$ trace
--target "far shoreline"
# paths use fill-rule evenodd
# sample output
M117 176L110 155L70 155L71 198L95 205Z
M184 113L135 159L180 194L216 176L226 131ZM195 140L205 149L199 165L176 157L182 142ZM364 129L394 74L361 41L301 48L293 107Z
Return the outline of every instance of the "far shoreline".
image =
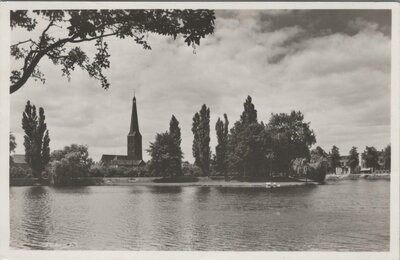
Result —
M198 181L188 182L153 182L161 177L87 177L85 178L80 178L76 180L74 185L68 185L63 187L86 186L131 186L168 187L187 187L191 186L198 187L206 187L251 188L266 188L266 183L273 183L276 189L277 188L310 185L321 185L321 182L296 180L290 181L259 181L255 182L231 180L230 181L222 180L216 180L206 177L199 177ZM371 173L367 174L354 174L340 175L330 174L326 176L325 183L332 183L344 180L358 180L362 179L367 180L390 180L390 174L378 174ZM10 187L21 186L51 186L46 184L39 184L35 178L12 178L10 181Z
M210 187L255 188L266 188L267 183L273 184L275 188L311 185L318 185L318 182L310 181L295 181L297 180L289 181L259 181L255 182L231 180L230 181L220 180L215 180L205 177L200 177L198 181L188 182L153 182L161 177L88 177L86 178L80 178L77 180L75 185L68 185L62 187L87 186L131 186L168 187L187 187L191 186L198 187ZM36 179L30 178L31 179L21 178L10 179L10 186L51 186L46 184L39 184Z

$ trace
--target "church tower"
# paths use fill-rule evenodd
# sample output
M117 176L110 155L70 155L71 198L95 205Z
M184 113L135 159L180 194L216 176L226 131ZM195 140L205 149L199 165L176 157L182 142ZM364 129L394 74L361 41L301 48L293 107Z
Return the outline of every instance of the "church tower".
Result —
M128 151L127 154L130 159L137 160L142 160L142 137L139 131L138 119L135 94L133 100L130 129L129 133L127 137L127 142L128 140L127 147Z

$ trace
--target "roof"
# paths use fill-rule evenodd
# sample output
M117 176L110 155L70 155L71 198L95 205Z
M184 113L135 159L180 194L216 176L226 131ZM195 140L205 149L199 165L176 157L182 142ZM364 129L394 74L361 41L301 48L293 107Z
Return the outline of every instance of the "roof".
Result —
M130 157L126 155L115 155L103 154L100 161L103 163L107 164L111 163L120 164L131 164L134 166L138 166L146 163L142 160L134 160Z
M23 154L15 154L11 156L13 160L14 163L17 164L27 164L26 160L25 159L25 155Z

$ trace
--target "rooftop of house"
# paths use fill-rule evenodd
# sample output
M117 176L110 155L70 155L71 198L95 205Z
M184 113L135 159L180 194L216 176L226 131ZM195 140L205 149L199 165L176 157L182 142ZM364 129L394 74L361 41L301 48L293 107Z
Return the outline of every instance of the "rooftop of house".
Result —
M25 159L25 155L23 154L15 154L10 156L12 157L14 163L17 164L25 164L27 163Z
M123 160L128 160L133 162L131 163L135 166L139 165L145 162L142 160L134 160L130 157L126 155L117 155L103 154L100 161L103 163L111 163L112 161Z

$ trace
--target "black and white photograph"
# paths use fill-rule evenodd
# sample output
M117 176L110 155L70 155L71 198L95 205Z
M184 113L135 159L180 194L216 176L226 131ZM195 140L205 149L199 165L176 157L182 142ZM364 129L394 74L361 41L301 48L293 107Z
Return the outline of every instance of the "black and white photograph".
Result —
M2 72L2 100L8 107L1 117L8 121L2 128L2 181L7 224L6 247L12 253L101 251L146 252L306 252L335 253L347 259L362 259L360 254L365 252L365 259L398 259L398 194L399 178L398 81L393 69L398 62L398 23L398 9L390 5L351 6L347 5L326 8L322 5L298 8L258 6L201 4L186 7L163 4L125 6L90 3L81 8L76 5L10 5L4 14L9 42L3 43L7 66Z

